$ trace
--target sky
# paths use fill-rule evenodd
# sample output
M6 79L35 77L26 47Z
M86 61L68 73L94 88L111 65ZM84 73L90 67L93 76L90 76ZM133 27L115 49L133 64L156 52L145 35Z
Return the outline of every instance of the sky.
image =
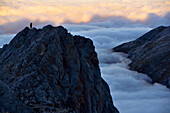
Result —
M114 20L115 19L119 20L119 18L124 20L129 21L132 23L141 23L146 25L155 24L157 25L161 21L163 25L169 24L170 16L170 0L47 0L0 0L0 34L9 34L16 33L22 29L26 26L29 26L29 23L32 22L34 26L47 24L58 25L65 23L72 23L76 24L83 23L88 23L94 21L106 20L106 19L110 18Z

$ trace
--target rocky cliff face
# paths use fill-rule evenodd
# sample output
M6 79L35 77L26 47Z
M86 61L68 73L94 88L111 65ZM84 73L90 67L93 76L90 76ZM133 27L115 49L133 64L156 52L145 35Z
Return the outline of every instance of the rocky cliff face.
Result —
M118 113L118 111L113 105L112 99L111 97L109 88L107 84L101 77L98 61L97 55L94 49L93 42L89 39L79 36L72 36L66 29L61 26L55 27L49 25L41 29L32 29L26 28L16 35L11 42L7 45L0 49L0 111L22 113L33 112L76 113Z
M129 58L133 61L130 64L130 66L132 70L136 70L140 72L144 73L148 75L152 78L153 82L157 82L165 85L170 88L170 27L166 27L160 26L162 27L159 27L150 31L134 41L128 42L114 48L112 49L117 52L121 52L128 53Z

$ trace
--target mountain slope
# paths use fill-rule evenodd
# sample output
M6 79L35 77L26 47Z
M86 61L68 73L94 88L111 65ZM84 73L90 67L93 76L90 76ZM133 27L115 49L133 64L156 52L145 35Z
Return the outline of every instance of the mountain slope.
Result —
M9 44L4 46L0 51L0 77L2 82L7 85L25 107L24 108L26 113L28 108L34 112L48 112L67 113L71 112L78 113L118 113L118 111L113 105L112 99L111 97L109 88L107 84L101 77L100 71L98 63L97 55L94 49L93 42L89 39L79 36L72 36L66 29L61 26L55 27L49 25L41 29L30 29L27 27L15 36L13 40ZM4 106L0 106L0 110L4 110L9 111ZM12 104L11 106L7 106L10 112ZM15 109L17 113L21 112Z
M133 70L144 73L148 75L152 78L154 84L154 82L157 82L163 84L170 88L170 27L167 27L161 26L152 30L135 40L127 43L125 43L114 48L113 47L113 51L117 52L121 52L128 53L128 57L133 61L130 64L130 68Z

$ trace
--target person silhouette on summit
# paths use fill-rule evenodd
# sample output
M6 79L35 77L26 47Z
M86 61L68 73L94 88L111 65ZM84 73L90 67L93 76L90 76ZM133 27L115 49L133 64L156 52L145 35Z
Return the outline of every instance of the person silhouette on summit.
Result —
M32 29L32 23L30 23L30 29Z

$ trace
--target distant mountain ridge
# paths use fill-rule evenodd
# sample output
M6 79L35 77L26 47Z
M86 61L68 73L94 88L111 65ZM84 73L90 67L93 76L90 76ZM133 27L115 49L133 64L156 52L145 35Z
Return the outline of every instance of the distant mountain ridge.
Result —
M93 42L89 39L79 36L72 36L65 28L61 26L55 27L49 25L37 30L36 28L30 29L27 27L16 35L9 44L0 49L0 111L6 112L17 113L34 113L38 112L53 113L118 113L118 111L113 104L112 98L110 94L110 90L108 85L101 77L99 66L99 62L94 47Z
M114 48L113 47L113 51L118 52L123 52L128 54L128 56L132 61L129 65L131 70L136 70L136 71L144 73L148 75L152 78L154 84L156 82L163 84L170 88L170 26L166 27L164 26L160 26L148 32L142 36L137 39L133 41L122 44Z

